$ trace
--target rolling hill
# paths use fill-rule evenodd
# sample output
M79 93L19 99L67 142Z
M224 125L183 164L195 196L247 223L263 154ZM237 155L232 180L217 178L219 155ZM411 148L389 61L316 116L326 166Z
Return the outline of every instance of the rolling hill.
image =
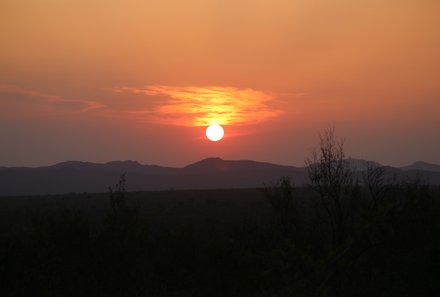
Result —
M290 176L296 185L303 185L307 183L307 169L303 167L286 166L247 160L224 160L220 158L208 158L181 168L163 167L155 165L143 165L134 161L112 161L104 164L74 161L63 162L51 166L31 168L23 167L0 167L0 196L61 194L72 192L83 193L107 192L109 188L117 183L121 174L126 173L127 189L131 191L165 190L174 189L207 189L230 188L249 188L262 187L283 176ZM440 184L440 166L431 164L417 162L410 166L400 168L386 167L387 171L400 178L419 178L433 184ZM350 159L351 163L356 170L361 171L369 161ZM373 166L382 166L378 163L372 162Z

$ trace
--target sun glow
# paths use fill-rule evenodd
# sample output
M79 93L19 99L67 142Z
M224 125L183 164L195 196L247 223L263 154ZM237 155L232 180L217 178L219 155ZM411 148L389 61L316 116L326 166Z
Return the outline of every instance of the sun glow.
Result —
M216 141L218 141L222 139L224 135L224 129L218 124L211 124L206 130L206 135L208 139L215 142Z
M182 126L207 126L215 123L224 125L254 123L266 120L281 115L282 111L269 105L274 102L274 97L270 94L248 88L242 89L231 87L187 87L165 86L148 86L144 88L130 88L126 87L114 88L113 91L120 93L130 92L136 94L143 94L147 96L161 99L161 103L155 106L152 106L149 110L137 111L144 119L152 122Z

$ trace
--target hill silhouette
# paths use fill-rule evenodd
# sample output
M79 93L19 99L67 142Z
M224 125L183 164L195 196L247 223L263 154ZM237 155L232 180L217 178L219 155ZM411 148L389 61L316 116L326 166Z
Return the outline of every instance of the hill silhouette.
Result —
M307 181L307 168L303 167L288 166L247 160L224 160L218 157L204 159L182 168L164 167L156 165L143 165L135 161L114 161L106 163L97 163L74 161L68 161L49 166L32 168L28 167L0 167L0 196L21 195L36 195L59 194L74 192L80 193L85 192L94 193L108 191L108 187L114 185L118 180L120 175L125 172L128 182L128 191L168 190L173 189L208 189L231 188L250 188L261 187L283 176L288 176L298 185L304 185ZM384 167L388 173L401 178L419 178L433 184L440 184L440 166L421 162L417 162L412 165L400 168L390 167ZM358 171L363 171L367 163L374 166L383 166L379 163L356 159L350 159L353 168Z
M400 168L404 170L414 170L425 171L440 172L440 165L429 163L421 161L417 161L412 164L407 166L401 167Z

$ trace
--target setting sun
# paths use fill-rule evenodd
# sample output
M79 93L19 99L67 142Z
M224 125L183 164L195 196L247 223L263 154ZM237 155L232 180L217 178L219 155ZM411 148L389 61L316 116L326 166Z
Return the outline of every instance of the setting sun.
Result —
M206 130L206 135L209 140L214 141L218 141L222 139L224 135L224 129L218 124L213 124L209 126L208 127Z
M0 296L63 296L82 295L186 296L268 296L440 296L440 283L433 272L440 264L440 229L440 0L260 0L76 0L0 0L0 260Z

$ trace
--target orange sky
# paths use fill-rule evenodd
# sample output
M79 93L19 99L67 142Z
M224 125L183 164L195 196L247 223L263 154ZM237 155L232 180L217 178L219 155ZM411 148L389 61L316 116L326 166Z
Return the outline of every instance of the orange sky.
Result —
M347 153L353 157L372 159L389 165L403 165L420 159L440 164L440 2L435 0L326 0L315 1L297 0L190 0L184 1L98 0L1 0L0 8L0 166L53 164L64 160L103 161L132 159L151 164L182 166L205 157L218 156L227 159L251 159L300 166L317 141L317 132L331 125L346 142ZM225 125L225 139L213 144L205 138L204 125L214 121Z

